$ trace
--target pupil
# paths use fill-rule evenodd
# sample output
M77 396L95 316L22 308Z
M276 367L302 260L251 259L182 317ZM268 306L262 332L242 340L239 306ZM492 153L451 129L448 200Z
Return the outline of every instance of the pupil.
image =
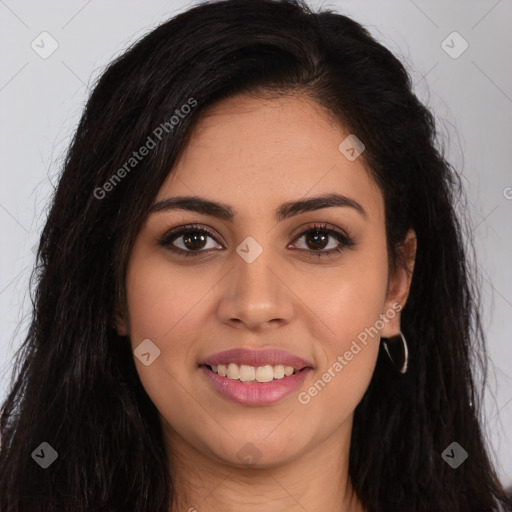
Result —
M184 236L184 242L187 248L192 249L200 249L204 247L205 237L203 234L193 233L195 234L189 234ZM200 246L195 245L200 243ZM191 248L189 245L190 243L192 246ZM202 241L202 246L201 244Z
M326 244L325 242L327 237L319 232L320 231L317 231L313 233L310 233L309 237L317 240L313 242L313 246L312 248L308 242L308 246L310 246L310 248L316 249L320 248L320 249L324 248ZM321 247L315 246L315 244L318 244L318 240L319 238L322 243L322 241L324 242Z

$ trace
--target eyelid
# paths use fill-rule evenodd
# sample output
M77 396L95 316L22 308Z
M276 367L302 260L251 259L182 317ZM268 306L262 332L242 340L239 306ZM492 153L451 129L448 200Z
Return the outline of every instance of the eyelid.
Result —
M199 223L189 223L189 224L178 226L167 231L160 237L158 237L156 241L158 245L169 248L173 240L181 237L190 232L200 232L215 240L217 244L224 245L217 240L217 236L213 232L213 230ZM187 251L177 248L172 248L170 252L183 253L195 254L211 252L202 250L198 251Z
M328 258L336 253L340 253L356 245L356 241L354 237L350 235L344 230L336 226L326 222L316 222L303 227L299 228L299 233L295 236L294 241L298 240L309 233L318 231L326 233L328 237L336 238L341 246L330 250L318 250L318 251L303 249L298 249L301 253L305 253L306 257Z
M354 237L350 235L344 230L336 226L326 222L317 222L313 223L309 223L298 228L298 233L295 234L291 244L295 243L301 238L311 232L319 231L327 233L327 236L336 238L342 247L328 250L321 250L293 249L314 257L328 257L337 252L339 253L355 245L356 241ZM208 254L219 249L197 250L186 250L172 246L173 241L191 232L197 232L202 233L211 238L220 245L225 245L218 241L216 236L211 229L200 223L190 223L170 229L162 236L157 239L157 244L166 248L172 252L180 256L196 256Z

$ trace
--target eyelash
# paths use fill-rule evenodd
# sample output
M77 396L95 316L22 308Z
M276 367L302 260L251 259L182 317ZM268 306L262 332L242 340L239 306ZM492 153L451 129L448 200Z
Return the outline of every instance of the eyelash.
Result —
M355 245L355 240L337 229L326 224L314 224L298 234L295 240L298 240L307 234L321 232L327 236L331 236L337 239L341 245L334 249L328 251L320 250L317 251L304 249L296 249L308 253L307 256L312 258L331 257L336 253L340 253L345 249ZM197 224L189 224L166 233L157 241L158 245L165 247L172 252L182 257L198 256L202 253L206 253L210 251L201 250L191 251L173 247L172 242L181 237L190 234L198 233L207 235L213 239L218 243L212 232L205 227Z

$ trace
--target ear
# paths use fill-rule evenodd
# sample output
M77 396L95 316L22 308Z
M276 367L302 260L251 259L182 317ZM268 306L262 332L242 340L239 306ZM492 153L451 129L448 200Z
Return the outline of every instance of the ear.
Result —
M404 241L401 247L398 262L398 267L390 277L388 285L388 294L382 314L386 316L389 320L385 324L381 332L381 336L387 338L399 334L400 330L400 312L405 305L408 297L414 268L416 254L417 240L416 235L414 230L410 229L407 233ZM389 312L394 312L393 317Z
M129 325L128 321L127 314L121 306L116 306L115 311L115 328L119 336L129 336Z

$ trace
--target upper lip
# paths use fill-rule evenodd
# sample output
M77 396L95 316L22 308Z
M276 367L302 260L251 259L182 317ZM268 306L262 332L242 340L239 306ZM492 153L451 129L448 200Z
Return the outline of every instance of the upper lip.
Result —
M258 350L237 348L217 353L203 360L199 365L215 366L222 364L235 363L241 365L241 364L256 367L267 365L281 365L293 367L299 371L307 367L314 368L311 363L295 355L279 349L262 349Z

